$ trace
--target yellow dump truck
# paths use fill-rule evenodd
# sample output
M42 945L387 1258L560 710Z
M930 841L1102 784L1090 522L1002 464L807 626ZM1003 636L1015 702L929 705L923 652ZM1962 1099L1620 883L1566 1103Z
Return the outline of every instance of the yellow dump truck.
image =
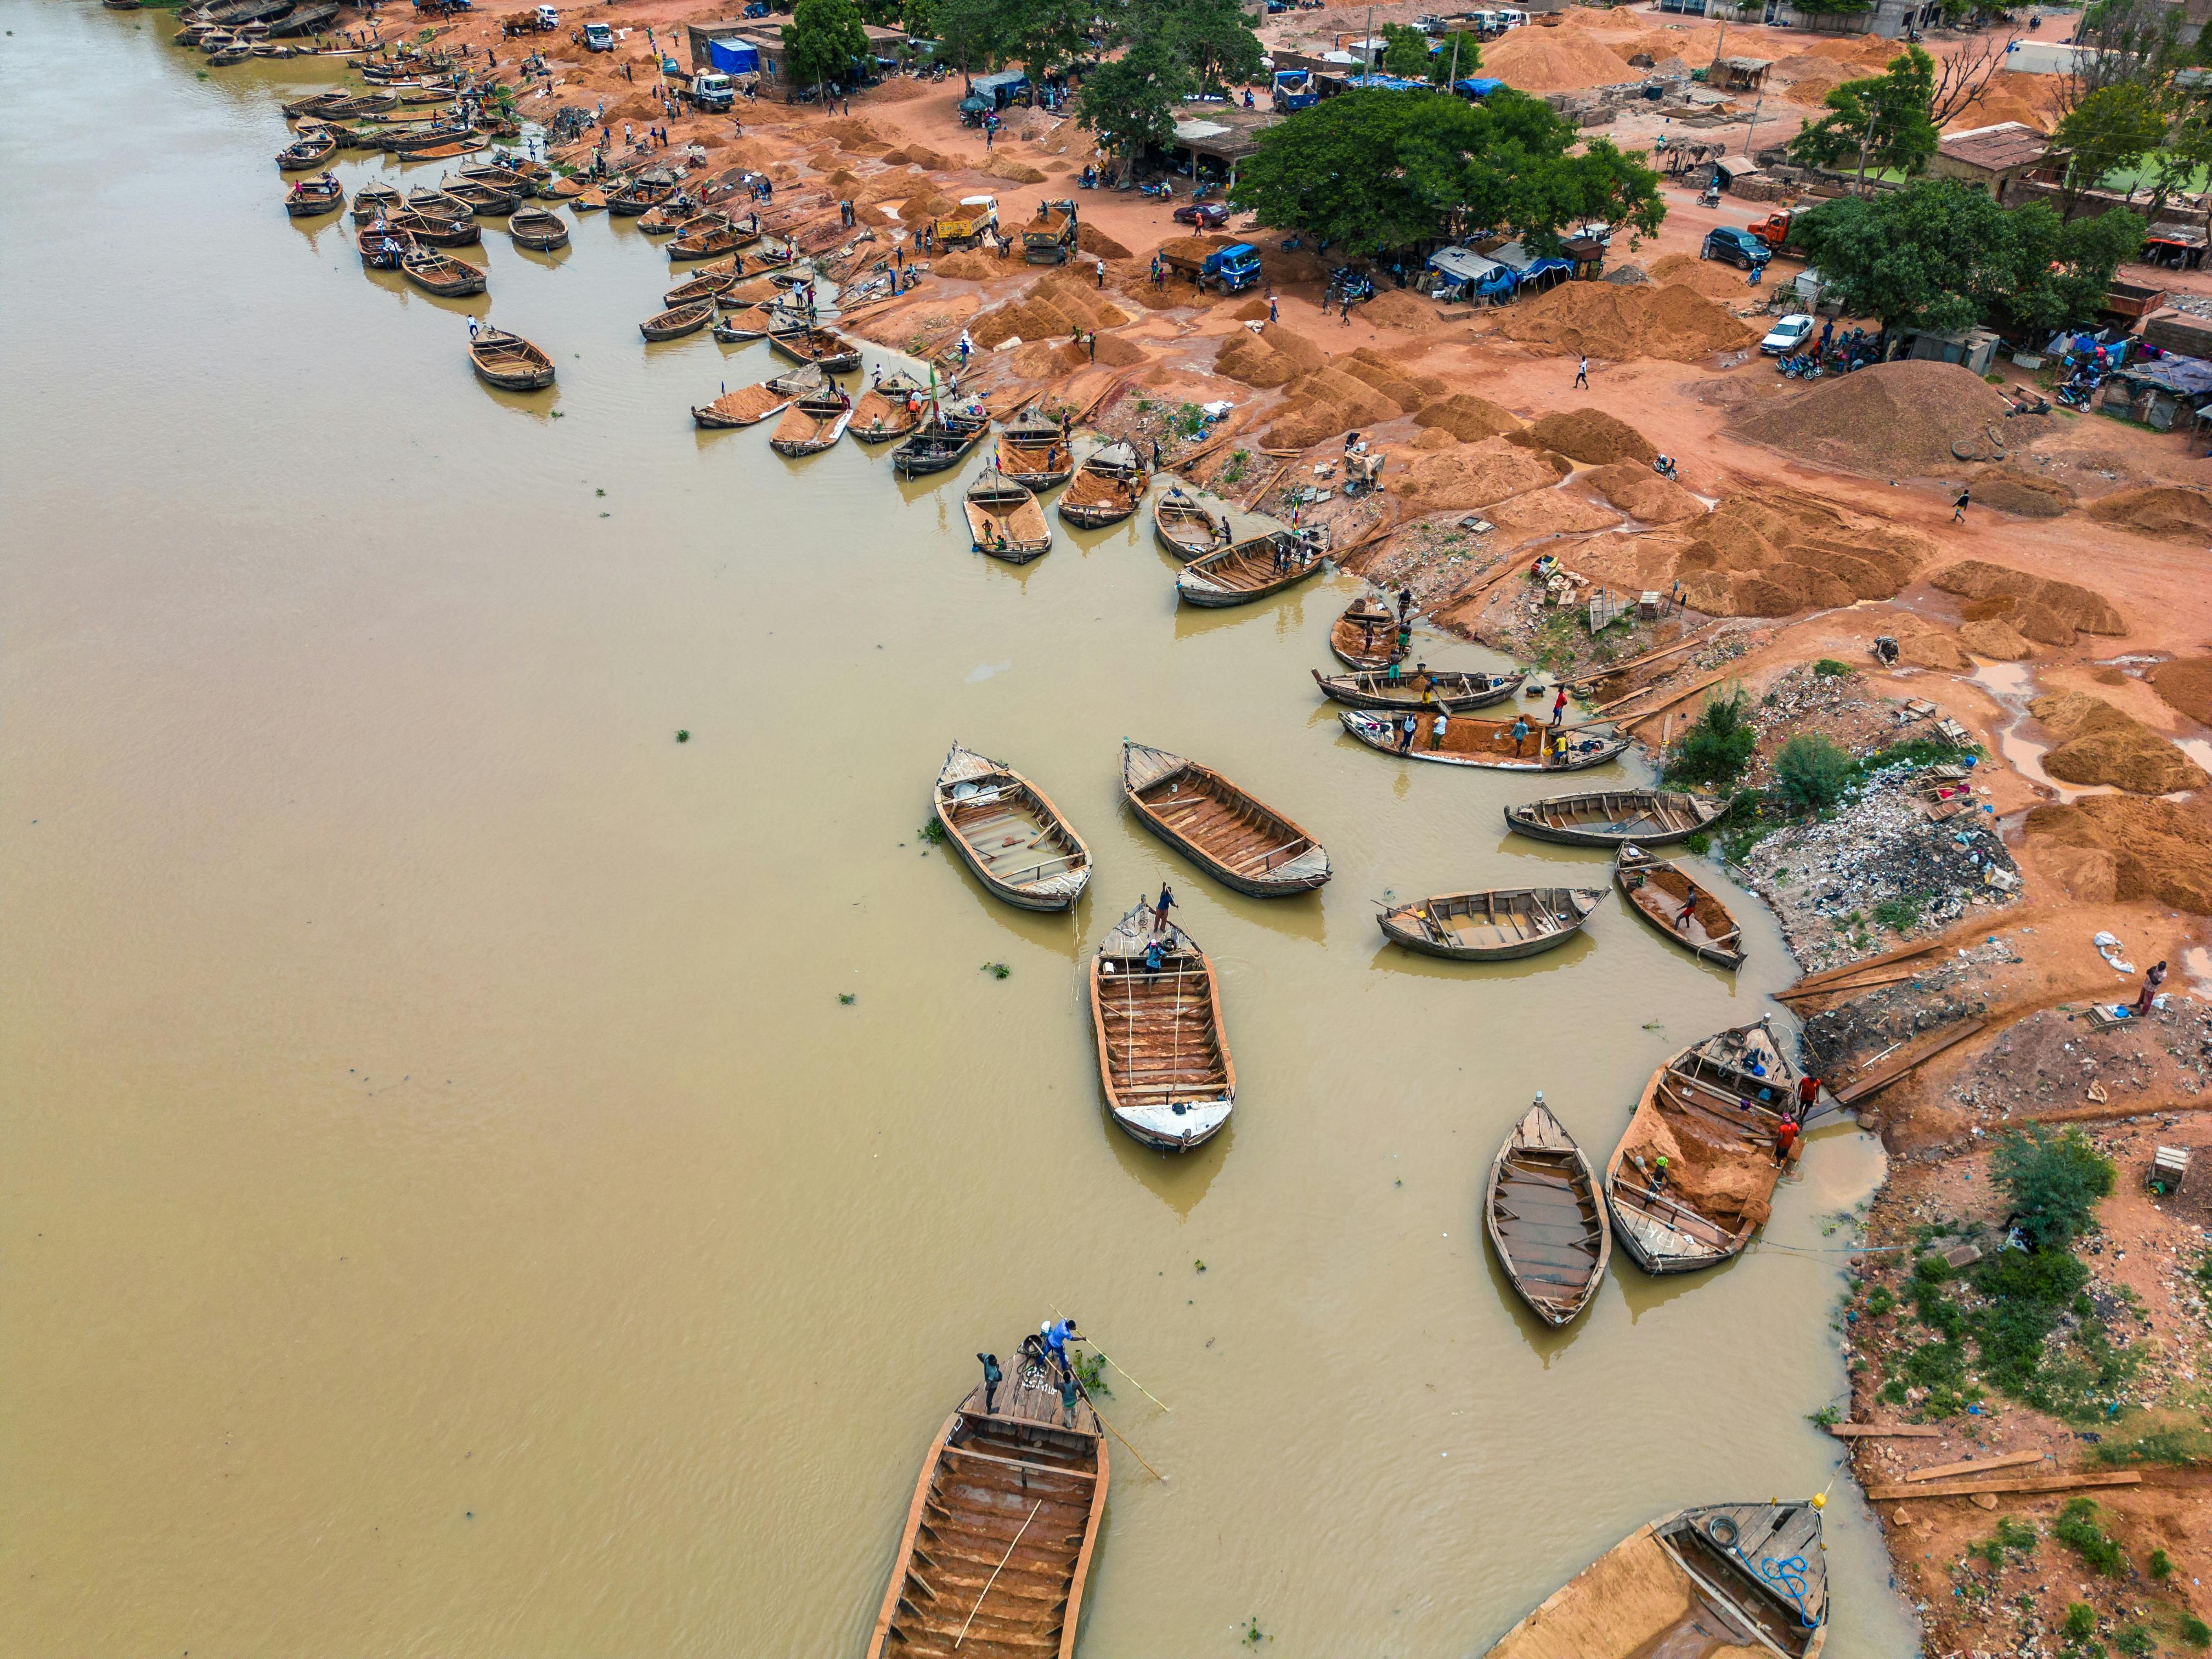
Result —
M933 239L941 248L969 248L981 243L986 235L998 227L996 198L984 195L963 198L950 213L939 216L933 226Z

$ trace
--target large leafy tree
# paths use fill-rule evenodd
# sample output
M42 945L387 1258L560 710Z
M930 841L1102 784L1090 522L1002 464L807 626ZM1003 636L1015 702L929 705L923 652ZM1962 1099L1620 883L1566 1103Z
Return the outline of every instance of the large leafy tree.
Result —
M2158 94L2140 82L2119 82L2089 93L2060 122L2052 137L2052 149L2063 156L2061 211L2070 214L2081 195L2093 189L2107 173L2131 167L2166 140L2170 117L2168 108Z
M1018 3L1002 4L1006 39L1006 57L1019 60L1033 76L1054 73L1091 49L1093 27L1102 9L1093 0L1018 0ZM1118 9L1109 6L1104 9L1109 16Z
M1430 49L1428 37L1419 29L1399 24L1386 24L1382 33L1385 44L1379 67L1385 75L1407 79L1427 81L1430 74Z
M1212 90L1258 79L1262 72L1263 49L1239 0L1165 0L1165 3L1151 3L1139 8L1133 22L1138 38L1157 34L1169 51L1189 68L1199 89Z
M872 51L858 11L850 0L798 0L792 23L782 27L781 34L788 67L793 81L800 84L818 84L850 79L854 64L866 58Z
M1006 62L1012 52L1013 15L999 0L931 0L932 21L941 58L968 75L995 70Z
M1929 112L1937 79L1933 58L1918 46L1911 46L1891 61L1882 76L1846 82L1831 90L1823 101L1831 113L1802 130L1789 143L1790 159L1802 165L1832 169L1854 159L1860 188L1869 167L1914 175L1922 172L1936 151L1941 136Z
M1176 105L1196 85L1190 70L1165 41L1156 36L1140 39L1120 58L1103 64L1085 79L1078 100L1078 116L1081 125L1097 132L1103 143L1110 152L1127 157L1147 145L1164 146L1172 141Z

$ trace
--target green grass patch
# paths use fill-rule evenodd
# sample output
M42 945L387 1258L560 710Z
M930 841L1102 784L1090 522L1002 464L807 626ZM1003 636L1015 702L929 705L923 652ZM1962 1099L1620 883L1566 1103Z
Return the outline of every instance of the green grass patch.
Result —
M2199 1423L2163 1413L2140 1412L2129 1414L2090 1449L2090 1461L2110 1468L2146 1465L2190 1467L2212 1463L2212 1433Z
M2128 1564L2124 1550L2097 1525L2098 1504L2084 1496L2069 1500L2051 1528L2052 1536L2075 1550L2088 1565L2103 1576L2116 1577L2125 1572Z

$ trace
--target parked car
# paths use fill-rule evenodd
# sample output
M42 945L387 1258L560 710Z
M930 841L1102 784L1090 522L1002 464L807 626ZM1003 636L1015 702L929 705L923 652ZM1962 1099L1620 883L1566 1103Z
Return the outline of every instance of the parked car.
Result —
M1747 270L1769 263L1772 252L1763 240L1747 230L1722 226L1708 232L1701 246L1701 258L1723 260Z
M1194 226L1201 229L1218 228L1225 223L1229 215L1229 209L1222 204L1211 202L1188 204L1175 210L1171 216L1174 222Z
M1760 342L1759 349L1765 355L1786 356L1795 352L1811 335L1814 327L1814 320L1809 314L1792 313L1782 317Z

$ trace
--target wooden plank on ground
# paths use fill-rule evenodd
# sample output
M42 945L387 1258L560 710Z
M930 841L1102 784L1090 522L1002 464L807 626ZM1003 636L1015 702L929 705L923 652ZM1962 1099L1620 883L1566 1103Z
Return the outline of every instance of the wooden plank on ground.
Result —
M1916 1053L1895 1060L1833 1091L1838 1105L1848 1107L1898 1080L1948 1048L1974 1036L1985 1028L1986 1020L1974 1019L1966 1022Z
M1893 1425L1844 1423L1829 1425L1828 1431L1832 1436L1841 1438L1883 1437L1938 1437L1943 1431L1939 1425Z
M1866 1487L1864 1495L1871 1501L1971 1496L1981 1493L2002 1494L2028 1494L2140 1485L2142 1475L2130 1472L2030 1477L1989 1481L1959 1481L1884 1485Z
M1620 717L1625 720L1642 720L1723 680L1734 677L1738 671L1732 665L1677 688L1670 689L1659 701L1630 716ZM1657 687L1647 687L1599 707L1596 713L1607 713L1619 709L1625 704L1639 701Z
M2036 1450L2023 1450L1991 1458L1964 1461L1930 1467L1909 1473L1905 1478L1907 1482L1920 1482L2021 1466L2043 1461L2048 1454Z
M1789 988L1792 991L1808 988L1824 982L1849 979L1865 972L1907 960L1944 947L1944 941L1938 939L1905 946L1833 968L1803 975Z
M1833 981L1809 986L1793 985L1773 994L1777 1000L1787 1002L1810 999L1828 994L1844 994L1911 980L1930 969L1925 965L1894 969L1869 975L1863 979Z
M1574 690L1632 672L1640 667L1680 653L1709 641L1715 629L1711 627L1677 643L1601 669L1555 683Z

